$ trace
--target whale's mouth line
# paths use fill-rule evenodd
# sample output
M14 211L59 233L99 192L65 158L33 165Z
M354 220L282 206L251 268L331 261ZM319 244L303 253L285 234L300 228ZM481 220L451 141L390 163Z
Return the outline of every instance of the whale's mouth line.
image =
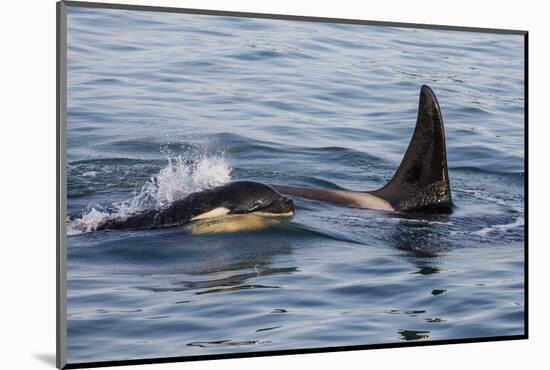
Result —
M251 215L263 217L276 217L287 218L291 218L295 215L293 211L277 213L274 213L262 211L258 211L256 212L251 212L246 214Z
M219 218L230 216L245 215L249 215L261 217L278 218L292 218L294 215L294 211L282 212L257 211L253 212L239 213L230 213L230 209L223 207L219 207L212 210L196 216L190 219L190 222L195 221L208 219Z

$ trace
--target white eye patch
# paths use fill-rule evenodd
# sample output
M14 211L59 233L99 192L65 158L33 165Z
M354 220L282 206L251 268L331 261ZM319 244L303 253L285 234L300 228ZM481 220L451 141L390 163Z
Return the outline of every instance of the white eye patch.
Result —
M226 215L231 211L227 208L223 207L219 207L209 211L196 216L192 218L191 217L191 221L209 218L222 216Z

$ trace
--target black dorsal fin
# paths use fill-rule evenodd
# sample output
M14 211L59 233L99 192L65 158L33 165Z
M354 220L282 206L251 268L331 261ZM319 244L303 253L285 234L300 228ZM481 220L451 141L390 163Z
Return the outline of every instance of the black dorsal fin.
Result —
M416 127L402 162L391 180L384 187L370 193L389 202L395 210L404 212L419 211L451 212L452 200L447 165L445 139L443 121L439 105L434 92L424 84L421 89Z

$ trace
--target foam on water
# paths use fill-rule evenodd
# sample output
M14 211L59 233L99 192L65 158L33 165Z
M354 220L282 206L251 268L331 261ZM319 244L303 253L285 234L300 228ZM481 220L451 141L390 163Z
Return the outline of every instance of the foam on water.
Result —
M75 219L68 222L67 229L67 235L72 235L79 234L85 232L90 232L94 230L99 225L104 222L110 217L109 213L102 209L102 207L98 207L90 205L80 218Z
M492 234L497 232L504 233L512 229L524 227L524 217L518 217L514 222L506 224L501 224L495 225L488 227L486 227L473 233L474 234L479 235L484 237Z
M68 221L67 228L67 235L73 235L93 231L102 223L111 218L124 218L137 213L166 206L177 200L181 199L191 193L222 185L230 181L231 168L224 157L219 155L214 156L202 155L190 159L186 156L181 155L176 157L168 157L168 164L143 185L140 191L135 193L133 197L121 202L114 202L110 208L110 212L98 204L89 204L80 217Z

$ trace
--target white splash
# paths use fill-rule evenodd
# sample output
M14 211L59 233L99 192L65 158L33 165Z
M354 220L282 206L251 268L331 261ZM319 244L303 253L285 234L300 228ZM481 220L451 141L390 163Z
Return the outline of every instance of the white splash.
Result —
M84 212L82 217L68 221L66 234L71 235L93 231L103 222L110 218L124 218L136 213L168 205L186 196L191 193L223 185L231 180L231 168L223 156L211 156L203 155L193 161L181 156L169 158L167 166L161 169L158 174L152 176L133 197L122 202L116 202L112 204L112 212L108 212L99 206L90 204Z
M110 217L109 213L99 207L101 209L98 209L93 206L88 206L88 207L82 217L73 220L68 222L67 227L67 235L73 235L93 231L99 225Z

